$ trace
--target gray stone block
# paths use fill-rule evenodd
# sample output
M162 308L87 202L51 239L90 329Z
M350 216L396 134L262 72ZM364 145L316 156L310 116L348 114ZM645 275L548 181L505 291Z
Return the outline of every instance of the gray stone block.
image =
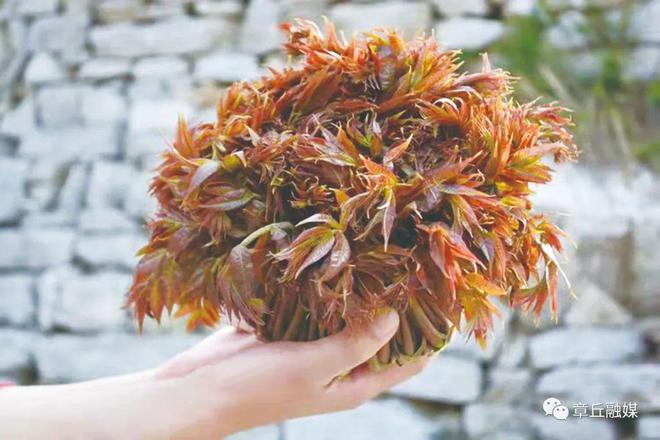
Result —
M19 155L34 158L55 158L59 161L82 160L88 160L101 157L115 157L119 152L118 136L114 127L106 125L96 125L84 127L71 127L43 130L36 130L26 133L19 147Z
M418 32L427 30L430 24L432 10L429 4L424 2L385 1L377 3L365 4L345 3L337 4L330 9L330 17L334 22L339 30L344 30L349 37L353 32L367 31L377 28L395 28L401 30L408 39Z
M631 59L623 66L624 74L628 79L635 81L641 81L645 82L652 81L660 76L660 47L652 47L639 47L634 49L630 57Z
M79 220L79 226L82 232L100 233L125 232L135 231L136 227L135 223L125 214L117 209L107 208L95 208L82 211Z
M75 214L71 212L62 210L57 210L53 211L39 211L31 212L22 219L21 224L25 229L52 228L67 228L75 226Z
M202 80L212 80L229 83L234 81L255 79L263 73L259 68L256 57L247 54L237 53L220 52L209 55L198 60L195 67L195 77Z
M607 420L586 418L578 419L571 416L566 420L557 420L550 416L538 415L533 419L538 435L541 440L566 440L587 439L610 440L616 440L618 437L617 431L613 423Z
M0 268L5 269L22 268L27 265L27 256L24 237L20 230L16 229L0 229Z
M191 19L182 17L140 26L128 23L121 23L94 27L90 34L91 42L98 55L105 56L135 57L149 55L187 54L204 51L224 45L231 41L235 30L232 22L220 19L212 18Z
M29 0L25 1L17 2L15 7L14 12L19 15L25 15L32 16L49 13L55 12L58 6L59 0Z
M102 23L109 23L121 21L129 21L137 18L139 14L142 4L133 0L101 0L94 5L94 16Z
M525 335L509 333L507 337L503 339L501 348L497 360L497 365L509 368L521 366L525 360L528 348L528 341Z
M48 51L59 52L60 54L71 55L77 52L79 53L83 51L86 37L87 20L83 17L78 17L63 15L57 16L49 16L37 19L30 27L28 38L28 47L34 51Z
M158 134L168 140L172 139L177 125L179 116L182 115L185 117L190 115L194 112L192 106L187 102L168 99L163 99L151 100L141 99L139 100L134 100L130 109L129 120L129 131L137 133L151 133Z
M630 323L632 319L631 313L617 301L593 283L587 282L583 282L578 284L575 288L577 299L570 307L563 320L567 324L573 326L587 326L620 325Z
M59 335L41 339L35 346L35 356L39 380L43 383L70 382L88 380L140 371L157 366L174 355L190 347L200 339L195 336L135 336L124 334L109 333L97 337L88 336Z
M660 316L660 209L657 214L650 218L639 218L633 229L633 240L634 246L632 268L635 272L635 277L630 299L631 308L637 315L650 316Z
M27 275L4 275L0 276L0 306L0 324L7 324L15 326L27 327L32 324L35 310L35 305L33 295L33 281L31 277Z
M259 54L264 53L278 49L280 45L284 41L283 34L279 29L278 25L282 20L281 12L282 2L271 0L254 0L248 3L240 33L240 48L244 51L250 53Z
M188 73L188 63L184 60L178 57L170 56L162 56L158 57L154 57L142 58L135 63L132 70L133 76L137 78L175 77L179 77Z
M82 120L88 124L117 124L127 119L127 103L125 98L117 88L113 87L106 87L100 88L88 88L81 94L80 111Z
M90 208L120 207L127 191L137 174L136 170L129 165L119 162L95 162L92 168L89 186L86 196L86 206Z
M0 375L15 380L20 380L31 366L31 348L37 335L24 331L2 328L0 331Z
M138 162L147 158L152 159L159 159L159 155L166 147L168 140L162 133L158 133L154 131L140 131L138 127L134 130L130 130L127 135L126 144L126 155L132 160Z
M461 404L472 402L480 397L482 390L483 377L481 367L477 361L456 357L441 353L428 367L419 374L392 389L391 394L403 397L446 403Z
M35 128L36 114L33 97L29 96L25 98L15 107L6 112L0 123L0 133L21 139L29 133Z
M68 168L65 179L61 187L59 192L57 205L60 210L71 215L75 215L81 208L87 188L88 178L88 167L84 164L75 164Z
M239 0L224 0L216 1L218 0L202 1L204 0L195 2L195 12L203 16L211 16L234 17L240 16L243 11L243 6Z
M500 21L496 20L481 18L458 17L442 21L437 24L435 28L435 33L436 37L441 44L450 49L477 50L482 49L497 41L504 35L505 27Z
M66 78L66 74L56 59L51 55L45 52L41 52L33 55L25 69L24 77L25 81L30 84L35 85L63 80Z
M114 272L102 272L89 275L84 275L72 269L64 267L52 270L45 273L38 281L39 305L38 319L41 329L62 328L73 331L84 332L120 330L126 322L127 313L122 307L125 302L125 295L131 281L130 275Z
M577 166L562 166L555 175L552 182L547 185L537 185L533 187L535 194L532 200L537 209L544 212L552 212L564 214L559 219L577 243L579 251L590 241L609 241L626 235L635 218L645 218L657 195L658 178L647 170L636 168L629 174L607 168L588 168ZM599 275L608 275L603 269Z
M315 440L361 440L375 438L382 440L400 440L404 435L407 440L431 440L436 432L441 430L442 424L430 417L426 417L416 410L409 403L396 399L381 399L368 402L354 410L298 419L285 422L284 427L284 437L288 440L308 440L313 435Z
M603 328L573 328L551 330L532 337L530 341L530 356L532 365L536 368L542 369L565 365L587 364L601 362L620 362L640 358L644 353L644 346L641 331L634 329L601 327Z
M323 23L323 16L327 16L328 6L329 2L325 0L315 0L311 1L307 0L283 0L281 8L281 13L282 21L290 20L297 17L300 17L311 20L318 24Z
M498 404L490 404L478 403L469 405L464 409L463 416L463 424L465 431L469 438L474 439L480 439L497 434L502 435L520 436L524 438L531 438L533 435L533 430L530 411L524 409Z
M638 420L637 425L637 433L639 440L655 440L660 439L660 416L655 415L651 415L647 416L643 416Z
M74 234L70 229L62 228L31 229L24 230L8 229L0 230L0 268L23 268L27 267L36 269L68 262L72 254Z
M656 0L654 0L647 2L642 2L636 3L630 28L633 32L635 37L639 40L648 43L660 43L660 28L656 25L660 20L660 1Z
M73 230L65 228L45 228L43 229L27 229L23 231L27 266L35 269L39 269L68 263L71 259L73 252L73 246L75 235Z
M639 326L642 330L646 339L652 344L655 348L660 349L660 316L656 317L651 317L642 319L639 323Z
M475 16L482 16L487 15L490 6L486 0L467 0L463 1L445 0L434 0L433 2L440 13L446 17L451 17L468 15Z
M92 234L80 236L77 240L75 247L75 256L85 263L93 267L118 267L128 269L133 269L138 261L136 254L139 249L145 244L145 238L138 234L134 233L118 233L114 234Z
M26 186L26 196L23 208L28 212L32 213L40 211L47 211L55 204L58 191L59 184L63 175L65 175L68 164L64 161L44 158L38 158L34 160L30 160L29 173L27 173Z
M642 411L660 410L660 366L656 364L619 364L617 365L604 365L569 367L554 370L542 376L537 385L537 394L544 398L550 396L558 398L569 405L579 402L597 403L602 402L638 402Z
M41 88L37 96L38 115L43 126L47 128L54 128L77 124L81 122L81 115L80 115L82 95L84 88L78 85L66 84Z
M0 186L3 192L0 205L0 223L11 222L18 220L21 214L25 197L25 193L24 189L26 181L26 175L28 167L27 161L7 158L0 158Z
M518 405L530 399L530 389L532 389L534 378L530 370L522 368L513 369L501 368L493 368L488 372L486 388L484 400L490 402L504 402Z
M129 74L131 70L130 63L128 60L121 58L106 57L108 58L93 58L85 61L81 66L78 72L78 77L82 79L91 80L100 80L123 77Z
M153 177L153 173L149 172L142 172L131 184L126 194L124 205L125 210L129 215L137 220L143 220L148 218L157 211L157 202L155 198L149 194L149 185Z

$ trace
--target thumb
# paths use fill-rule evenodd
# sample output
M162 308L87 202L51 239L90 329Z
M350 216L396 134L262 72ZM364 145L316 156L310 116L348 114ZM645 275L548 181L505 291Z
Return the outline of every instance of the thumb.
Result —
M398 328L399 316L393 309L388 308L380 310L372 321L358 328L346 328L339 333L306 344L314 345L313 352L305 350L311 358L318 363L315 367L332 377L344 373L365 362L370 358L393 337Z

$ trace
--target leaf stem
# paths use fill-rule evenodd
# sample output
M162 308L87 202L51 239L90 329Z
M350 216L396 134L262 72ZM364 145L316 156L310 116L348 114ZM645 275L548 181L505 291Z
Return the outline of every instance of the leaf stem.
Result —
M443 348L446 343L446 336L436 329L432 322L431 322L418 302L416 298L411 298L410 303L410 309L415 320L424 336L433 347L437 349Z

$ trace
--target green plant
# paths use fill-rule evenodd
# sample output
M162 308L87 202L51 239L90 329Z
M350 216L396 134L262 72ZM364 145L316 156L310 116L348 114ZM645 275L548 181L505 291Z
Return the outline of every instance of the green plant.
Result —
M657 135L652 116L659 108L655 82L641 83L632 81L624 74L625 67L632 62L630 55L635 42L632 36L631 21L633 2L623 0L614 10L589 4L581 13L583 22L576 29L584 40L584 48L579 50L560 50L551 46L546 40L547 32L559 22L559 16L566 11L552 11L546 4L536 15L512 18L508 24L509 34L492 50L505 67L521 76L521 84L518 90L522 99L542 95L561 100L573 109L577 128L576 135L587 161L601 161L628 164L638 160L651 164L657 163L656 150L647 146L653 144ZM584 65L592 66L585 70Z

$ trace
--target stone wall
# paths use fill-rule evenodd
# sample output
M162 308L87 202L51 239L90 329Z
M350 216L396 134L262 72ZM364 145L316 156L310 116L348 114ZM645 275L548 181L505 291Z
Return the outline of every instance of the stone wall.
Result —
M448 46L480 51L506 33L505 17L538 11L535 0L454 0L370 2L192 0L6 0L0 3L0 366L0 376L24 383L74 381L150 367L196 341L203 335L186 335L177 321L158 328L149 324L145 335L137 337L128 314L120 308L135 260L134 253L145 240L142 223L154 207L146 192L151 169L181 113L193 121L213 118L213 105L228 82L261 75L264 64L283 63L274 53L281 39L275 23L297 14L319 19L325 13L347 31L379 26L397 26L411 34L419 27L433 30ZM505 314L487 351L457 338L429 370L380 399L351 412L293 421L236 435L242 439L504 439L658 438L660 419L660 182L656 176L643 170L567 167L536 197L540 208L567 214L558 218L579 244L566 267L580 301L563 296L559 326L546 319L536 325L524 316ZM626 67L627 75L642 80L657 79L660 60L660 0L634 5L635 62ZM558 421L543 415L540 402L551 394L568 404L638 401L641 418L613 420L587 418ZM579 26L586 0L550 0L550 6L564 11L559 24L546 37L559 47L579 52L586 44L572 29ZM617 1L598 0L598 5L616 6Z

